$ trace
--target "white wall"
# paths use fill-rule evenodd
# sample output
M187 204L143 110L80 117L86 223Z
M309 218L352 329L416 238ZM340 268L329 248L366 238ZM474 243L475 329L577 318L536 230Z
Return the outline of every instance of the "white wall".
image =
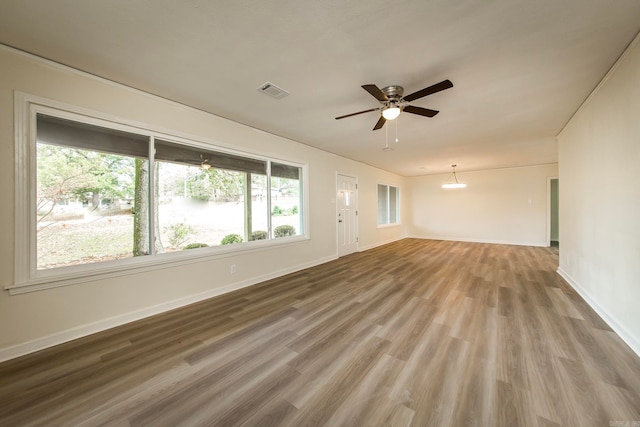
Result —
M560 188L560 232L562 236L559 271L635 351L640 354L640 80L640 44L638 36L608 75L570 121L559 136Z
M414 177L407 179L412 207L407 218L409 236L416 237L438 239L540 246L546 246L548 237L547 222L548 197L547 192L547 177L557 176L557 164L457 173L459 180L467 184L465 189L444 189L440 186L447 180L449 174Z
M379 181L403 187L404 178L282 138L261 132L245 126L66 68L0 46L0 181L0 286L10 285L13 281L14 253L13 231L14 227L14 91L19 91L147 125L152 128L214 141L218 145L309 164L309 182L310 240L272 250L235 254L214 260L12 296L6 291L0 291L0 360L5 359L129 321L301 268L336 258L335 181L337 172L359 177L360 248L368 248L405 237L404 225L380 230L376 226L376 187ZM237 274L229 275L229 264L237 264Z

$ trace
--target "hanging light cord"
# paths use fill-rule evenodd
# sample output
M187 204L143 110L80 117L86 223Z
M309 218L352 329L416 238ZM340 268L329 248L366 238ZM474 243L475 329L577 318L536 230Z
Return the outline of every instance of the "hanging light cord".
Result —
M441 186L444 188L465 188L466 184L459 182L457 176L455 168L458 166L455 164L452 165L453 171L449 176L446 182ZM454 180L454 182L450 181L452 176L453 176Z
M459 183L457 177L455 169L458 166L456 165L452 165L453 171L452 173L447 180L447 183L451 177L452 175L454 179L456 184L458 184Z

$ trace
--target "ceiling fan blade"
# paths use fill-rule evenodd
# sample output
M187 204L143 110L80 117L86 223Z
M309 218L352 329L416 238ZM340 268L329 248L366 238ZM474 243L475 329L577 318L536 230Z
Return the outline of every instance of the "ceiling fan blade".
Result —
M410 94L402 98L405 101L410 102L417 99L433 94L446 89L453 87L453 83L448 79L443 81L423 89Z
M386 119L381 115L378 121L374 127L373 129L374 131L379 129L383 127L386 122Z
M432 117L439 113L439 111L409 105L404 107L402 111L406 112L419 115L428 117Z
M334 118L337 120L353 116L365 113L375 111L380 109L378 108L374 108L370 109L358 112L345 115Z
M383 102L389 101L389 98L374 84L369 84L360 86L364 89L377 99L378 101Z

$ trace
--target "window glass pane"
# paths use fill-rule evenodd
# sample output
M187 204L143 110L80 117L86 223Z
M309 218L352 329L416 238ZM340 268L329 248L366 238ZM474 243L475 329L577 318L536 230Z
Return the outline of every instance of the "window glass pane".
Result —
M388 210L387 206L388 194L388 186L378 184L378 224L388 224Z
M268 193L267 178L266 174L259 174L251 173L251 208L250 213L251 217L249 222L251 226L247 233L249 236L249 240L264 240L268 238L268 210L267 195Z
M271 165L272 176L271 177L271 195L273 238L284 237L303 234L301 217L301 208L302 204L301 177L301 168L287 165L280 164L273 162Z
M59 134L55 145L43 142L49 135L41 133L39 126L36 147L36 269L45 269L106 261L146 254L149 251L134 251L134 216L136 192L147 192L148 181L136 181L136 162L146 168L149 161L124 154L118 154L114 147L106 152L100 150L100 145L92 149L91 139L83 140L84 148L77 148L82 141L74 138L73 133L69 138L69 146L63 145L63 133ZM109 129L98 128L103 136L110 137ZM148 232L140 234L148 239ZM143 244L148 249L148 240Z
M227 170L193 164L158 160L158 200L159 204L157 209L159 230L161 237L162 247L161 251L173 251L225 244L238 243L247 240L245 236L245 185L247 173Z
M399 190L397 187L389 186L389 223L397 223L399 222L398 218L398 214Z

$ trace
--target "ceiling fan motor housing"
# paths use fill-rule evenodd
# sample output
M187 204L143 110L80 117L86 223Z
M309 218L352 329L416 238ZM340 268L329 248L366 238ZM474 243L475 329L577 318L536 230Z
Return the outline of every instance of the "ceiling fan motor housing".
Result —
M398 102L402 98L404 91L403 86L393 85L392 86L388 86L383 88L382 91L387 97L390 101Z

